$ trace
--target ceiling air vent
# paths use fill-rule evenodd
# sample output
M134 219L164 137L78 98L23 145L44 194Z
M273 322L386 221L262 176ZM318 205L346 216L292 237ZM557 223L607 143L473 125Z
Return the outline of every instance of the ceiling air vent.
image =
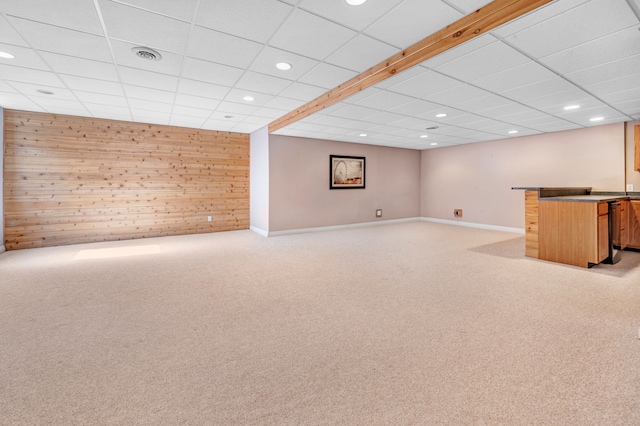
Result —
M439 128L439 126L434 126L426 128L426 130L434 130Z
M161 54L154 50L150 48L146 47L133 47L132 50L136 56L143 59L153 61L160 61L162 58Z

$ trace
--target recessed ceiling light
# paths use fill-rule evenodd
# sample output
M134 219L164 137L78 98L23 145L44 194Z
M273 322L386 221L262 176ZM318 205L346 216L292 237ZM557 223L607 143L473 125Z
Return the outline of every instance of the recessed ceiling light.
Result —
M363 4L368 0L346 0L346 3L353 6L358 6Z
M224 118L230 119L235 117L232 115L225 115Z
M595 117L590 119L591 122L595 122L604 120L604 117L600 116L601 117Z
M246 101L254 101L255 99L254 97L250 96L245 96L243 99Z
M428 138L429 136L425 134L423 135L421 135L420 138Z
M361 137L365 137L368 135L366 133L362 133L358 135Z
M564 106L564 110L572 110L579 109L580 107L580 105L570 105L565 107Z
M55 93L53 92L48 90L42 89L37 89L36 91L39 93L47 95L52 95Z
M445 113L440 113L435 116L438 118L442 118L447 116L447 114Z
M292 67L292 65L288 63L284 62L281 62L276 64L276 67L280 70L286 71L291 69Z
M437 142L433 142L429 145L433 146L437 146L439 144Z
M142 59L152 61L159 61L163 58L160 53L150 48L146 47L138 46L131 49L136 56Z
M511 134L517 134L518 132L518 130L512 130L507 133Z
M0 51L0 58L9 59L13 59L15 58L14 55L13 55L9 53Z

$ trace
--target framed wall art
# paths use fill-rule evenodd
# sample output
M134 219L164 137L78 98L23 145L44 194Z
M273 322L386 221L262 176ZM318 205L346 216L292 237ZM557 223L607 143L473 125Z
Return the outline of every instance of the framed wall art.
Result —
M356 189L365 188L366 169L365 164L365 157L330 155L330 189Z

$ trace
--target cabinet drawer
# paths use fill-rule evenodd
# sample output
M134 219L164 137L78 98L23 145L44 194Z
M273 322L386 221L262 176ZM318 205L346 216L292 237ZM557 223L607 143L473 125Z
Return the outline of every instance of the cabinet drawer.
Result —
M598 203L598 215L603 215L608 213L608 203Z

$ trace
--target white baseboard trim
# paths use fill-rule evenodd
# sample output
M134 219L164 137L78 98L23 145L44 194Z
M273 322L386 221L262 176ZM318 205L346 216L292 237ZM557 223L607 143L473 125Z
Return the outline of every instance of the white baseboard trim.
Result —
M525 234L525 228L516 228L491 225L457 221L453 220L449 220L439 219L434 218L422 217L421 220L426 222L430 222L450 225L461 226L490 230L522 234Z
M356 223L352 224L329 226L309 228L305 228L288 230L269 232L268 235L269 237L289 235L318 232L323 232L341 230L380 225L384 225L414 222L420 221L420 217L415 217L413 218L394 219L388 220L383 220L372 222Z
M262 236L266 237L270 236L269 235L268 231L262 229L254 226L250 226L250 230Z

